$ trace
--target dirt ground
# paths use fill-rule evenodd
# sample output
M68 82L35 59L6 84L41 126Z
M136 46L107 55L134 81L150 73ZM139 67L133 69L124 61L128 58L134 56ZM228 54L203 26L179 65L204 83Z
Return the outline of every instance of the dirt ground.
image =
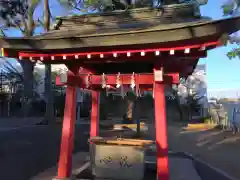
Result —
M239 132L235 137L229 132L222 132L218 130L214 129L202 130L185 130L179 125L170 125L168 129L169 137L169 149L173 151L182 151L190 153L195 156L209 164L223 171L227 174L237 179L240 179L240 136Z

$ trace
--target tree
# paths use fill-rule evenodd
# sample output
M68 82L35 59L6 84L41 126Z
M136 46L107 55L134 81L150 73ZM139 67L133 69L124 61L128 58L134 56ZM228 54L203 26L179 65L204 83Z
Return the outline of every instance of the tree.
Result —
M133 1L129 0L87 0L58 0L59 2L67 8L70 9L78 10L84 12L90 12L88 11L95 12L107 12L117 10L124 10L136 8L141 7L145 7L151 5L153 1L145 0L137 0ZM172 1L178 1L176 0L169 0Z
M45 122L51 124L49 125L53 125L55 121L54 118L54 97L52 89L52 79L51 64L46 64L45 67L45 93L46 107L46 111L44 120ZM50 29L51 12L50 11L49 2L48 0L44 0L44 17L43 24L45 32L48 32Z
M223 15L226 16L235 16L239 14L240 12L240 0L228 0L223 6L222 4ZM237 33L229 37L229 42L232 44L237 44L238 46L238 47L233 49L232 51L228 52L227 57L228 55L229 59L236 58L236 57L240 58L240 46L239 48L240 39L239 35Z
M2 27L14 27L20 30L24 36L28 37L33 35L34 33L35 28L38 24L38 23L34 21L33 16L34 12L40 1L36 0L15 0L9 1L5 0L1 0L0 3L0 16L4 21L4 26ZM25 116L27 115L31 106L31 102L33 97L33 75L34 63L30 61L19 61L23 69L24 79L24 98L26 101L22 104L24 115Z
M43 15L43 23L40 19L34 20L33 15L35 11L41 0L14 0L10 1L4 0L0 0L0 15L4 22L4 27L14 27L20 30L25 37L33 36L36 26L43 26L46 33L50 28L50 17L51 15L49 5L49 0L43 0L44 8ZM21 59L20 64L22 65L24 77L24 100L23 104L24 116L27 116L29 110L31 106L31 102L33 97L33 72L35 63L30 61L22 61ZM45 120L47 121L54 118L53 107L52 87L51 78L51 65L46 65L45 91L45 96L47 101L46 105L47 112L46 110Z
M6 108L8 105L8 115L12 115L10 114L15 113L19 114L19 111L21 107L20 102L22 101L23 93L23 85L24 77L22 69L20 69L12 64L7 58L2 57L0 60L1 66L1 76L0 80L1 82L1 86L0 91L3 92L2 90L7 88L8 90L5 94L7 99L3 101ZM33 76L33 93L34 100L39 97L40 94L37 93L36 88L42 83L41 80L41 76L38 71L34 71ZM32 113L32 115L36 114L37 113Z
M183 101L188 105L189 117L190 119L193 111L196 111L201 103L200 102L207 99L206 98L205 96L206 94L206 88L205 75L205 71L200 69L195 69L195 70L192 75L188 76L188 78L186 79L181 79L180 85L178 87L178 94Z
M171 97L172 98L168 97L168 101L169 99L173 100L177 109L179 113L180 119L180 121L183 121L184 120L184 116L180 103L180 98L178 94L178 89L173 87L171 89L172 93L171 91L172 95Z

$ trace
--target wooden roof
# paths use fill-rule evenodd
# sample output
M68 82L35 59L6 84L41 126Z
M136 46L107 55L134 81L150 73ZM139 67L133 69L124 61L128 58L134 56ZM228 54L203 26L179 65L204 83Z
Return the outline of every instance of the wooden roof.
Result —
M161 12L161 9L152 9L142 8L140 9L136 9L129 11L117 11L109 13L102 13L82 15L75 15L63 17L59 17L55 25L54 30L50 32L36 37L37 39L54 38L52 39L58 38L76 36L74 37L80 36L99 35L104 34L106 35L122 33L132 31L133 34L136 31L142 30L146 31L147 30L161 30L172 28L171 26L169 27L172 23L176 23L183 22L183 18L179 19L180 18L166 18L166 15ZM195 20L195 19L200 20L197 16L195 18L191 15L192 19L185 19L185 22ZM159 27L157 26L162 25Z
M179 9L166 8L164 11L161 9L140 9L128 11L123 11L101 14L91 14L78 16L60 17L57 22L54 29L47 33L33 37L13 38L0 38L1 47L5 49L8 56L21 59L40 60L46 63L64 63L66 64L77 63L100 72L125 70L132 71L136 64L136 59L138 64L142 61L141 69L139 65L136 71L147 72L152 72L153 63L156 61L163 62L166 72L179 72L181 76L186 76L192 72L200 57L206 57L206 51L220 45L220 40L227 40L228 35L233 33L240 29L240 17L237 17L213 21L209 18L197 16L193 16L194 12L189 6L186 6L184 15ZM102 65L107 62L109 65ZM117 61L121 64L116 65Z
M113 48L116 46L129 46L136 45L157 44L160 46L170 46L173 44L180 44L187 41L191 44L195 42L205 42L209 39L213 41L219 39L224 34L230 34L236 32L240 27L240 17L236 17L222 20L213 21L208 18L190 16L189 14L185 14L185 16L173 17L169 17L159 9L145 9L116 12L105 14L94 14L78 16L63 17L59 18L54 30L44 34L33 37L25 38L1 38L0 43L3 48L22 50L37 50L41 51L58 50L83 49L105 47Z

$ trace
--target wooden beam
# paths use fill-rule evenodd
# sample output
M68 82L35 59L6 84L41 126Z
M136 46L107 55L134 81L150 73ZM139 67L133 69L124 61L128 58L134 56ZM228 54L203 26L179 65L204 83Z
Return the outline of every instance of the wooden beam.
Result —
M145 54L141 54L141 52L131 53L131 56L128 56L130 52L115 54L114 53L110 54L98 54L92 54L90 53L85 55L79 55L79 53L67 54L47 54L29 53L21 52L17 58L26 60L35 60L35 61L39 60L45 63L65 62L70 61L79 61L80 63L89 64L101 63L105 62L106 63L110 63L129 62L133 62L140 61L142 62L147 61L151 61L170 58L203 58L207 56L206 50L200 51L196 50L192 50L192 52L186 53L182 50L173 51L175 52L174 53L175 54L170 54L170 49L169 51L163 51L161 52L157 50L156 52L145 52ZM158 55L155 54L159 52L160 54ZM173 53L173 52L172 50L171 53Z
M58 170L57 179L61 179L68 178L71 176L72 166L72 154L74 143L74 136L76 117L76 87L74 86L70 86L68 85L66 92L66 99L64 113L64 117L62 131L62 136L61 143L59 160L58 165Z
M152 86L154 82L154 79L153 74L148 73L150 74L134 74L134 76L132 74L120 74L119 79L117 74L105 75L106 83L106 84L112 86L110 87L115 87L118 80L120 80L120 83L124 85L131 85L131 79L134 77L135 82L138 85L143 87L148 88ZM91 88L95 89L102 86L102 80L103 76L101 75L89 75L85 74L74 77L74 81L79 87L84 88ZM164 74L163 79L164 77L164 83L167 84L179 84L179 73L171 73L167 74ZM59 75L56 78L56 85L60 86L63 85L67 85L66 82L61 82ZM90 78L89 83L90 87L87 87L86 80L88 76Z
M219 41L210 42L195 44L187 44L187 45L167 47L161 46L153 48L131 49L121 49L120 47L116 47L114 50L108 51L105 50L101 51L97 51L75 52L69 53L65 52L57 53L53 51L48 53L30 52L19 51L18 58L21 59L25 59L46 61L53 60L51 61L60 60L65 61L74 59L87 60L87 62L93 61L97 61L102 62L110 59L112 61L118 61L123 59L128 60L126 59L139 60L135 57L141 57L143 58L148 55L151 56L159 56L160 58L163 53L163 57L169 56L172 57L176 56L177 57L186 57L207 56L204 52L207 48L213 46L215 47L219 45Z
M157 161L157 180L170 180L169 173L168 150L168 146L167 127L166 108L165 97L165 92L164 83L155 80L154 84L154 88L153 92L154 96L155 116L156 137ZM157 71L161 70L161 67L157 66L154 68L154 72Z
M69 66L68 76L67 81L68 81L66 90L65 107L64 112L64 116L62 128L62 134L60 152L58 166L58 171L56 179L63 179L70 178L72 171L72 154L74 147L74 140L76 117L76 85L73 78L78 72L80 67L78 66Z
M91 118L90 129L90 138L92 138L98 136L99 136L99 121L100 115L99 117L100 109L100 92L96 91L97 90L92 90L91 94L92 100Z

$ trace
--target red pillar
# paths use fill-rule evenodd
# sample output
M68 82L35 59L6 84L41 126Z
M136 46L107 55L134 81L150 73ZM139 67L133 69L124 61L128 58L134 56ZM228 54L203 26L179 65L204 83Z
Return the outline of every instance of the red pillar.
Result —
M98 136L99 134L99 119L100 103L100 92L96 91L97 90L92 90L91 95L92 93L92 104L91 117L90 134L90 138L93 137Z
M61 144L60 155L58 165L58 170L57 179L63 179L68 178L71 176L72 166L72 153L74 145L74 135L76 119L76 88L73 83L69 83L69 79L71 79L72 78L68 76L68 85L66 91L66 95L65 106L63 123Z
M155 79L154 84L154 96L155 112L155 116L156 136L157 158L157 180L169 180L169 174L168 155L168 144L167 131L166 112L165 98L164 91L164 83ZM154 69L154 74L155 72L158 69Z

